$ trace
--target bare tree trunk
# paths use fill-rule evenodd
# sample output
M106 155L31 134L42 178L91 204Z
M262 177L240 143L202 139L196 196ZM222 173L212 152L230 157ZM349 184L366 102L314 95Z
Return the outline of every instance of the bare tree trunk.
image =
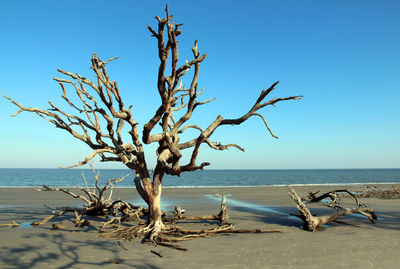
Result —
M161 202L162 186L162 180L165 173L163 172L162 165L158 164L157 165L153 173L152 191L149 195L149 209L150 213L149 220L149 224L154 228L149 239L153 240L153 238L159 234L164 227L162 220Z
M139 175L135 178L135 182L136 188L139 194L146 203L148 204L149 214L147 222L148 227L151 231L149 235L151 241L154 241L155 237L161 232L164 227L162 219L161 203L162 187L162 179L165 173L164 172L161 165L158 164L155 169L153 173L153 180L151 183L150 177L146 174L143 178Z
M161 200L161 185L159 185L159 189L155 195L151 195L150 197L149 210L150 213L148 223L149 221L149 224L152 228L152 232L150 236L150 240L152 240L161 232L164 227L164 225L162 221Z

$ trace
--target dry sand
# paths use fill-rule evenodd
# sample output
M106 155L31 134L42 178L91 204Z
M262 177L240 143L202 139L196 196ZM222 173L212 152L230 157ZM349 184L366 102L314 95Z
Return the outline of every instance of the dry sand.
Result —
M228 211L231 221L241 228L279 229L285 232L280 234L237 234L197 239L181 243L188 251L184 252L134 241L122 242L123 248L115 241L97 237L94 228L75 228L71 223L71 215L53 221L69 226L66 230L50 230L51 222L42 227L14 228L0 228L0 268L397 268L400 261L400 200L360 199L374 209L380 218L376 224L371 224L365 217L349 216L341 219L350 225L333 223L324 230L313 233L300 230L301 221L287 214L298 213L284 187L260 187L258 188L210 188L164 189L163 195L167 206L174 206L176 202L191 215L217 213L219 209L219 200L211 198L214 194L224 192L232 195L228 201ZM19 223L23 223L35 221L47 215L58 206L78 206L80 202L62 193L54 192L39 192L26 188L0 188L0 223L8 223L14 220ZM116 189L113 197L137 202L138 196L134 189ZM294 187L301 196L307 193L308 187ZM323 186L312 189L330 190L334 187ZM163 258L156 256L151 250L161 253ZM323 208L315 211L319 213L330 211ZM206 228L206 223L196 225ZM353 191L361 188L352 186Z

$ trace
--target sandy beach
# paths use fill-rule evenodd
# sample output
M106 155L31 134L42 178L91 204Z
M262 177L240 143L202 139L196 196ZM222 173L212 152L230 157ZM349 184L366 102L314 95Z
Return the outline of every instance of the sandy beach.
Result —
M236 234L197 239L179 244L190 250L184 252L148 244L142 244L139 240L120 242L98 237L94 227L75 228L71 222L72 216L67 215L40 227L23 226L19 228L0 227L0 268L397 268L399 259L398 254L400 250L400 200L359 199L375 210L379 218L377 224L371 224L367 218L355 215L345 217L341 219L346 224L332 223L322 231L312 233L301 230L301 221L289 215L298 212L284 187L249 187L245 188L165 188L163 192L165 211L178 204L187 211L187 215L210 214L218 214L220 199L214 195L223 192L229 194L227 205L231 223L235 223L238 228L258 228L284 231L283 233L261 234ZM54 192L39 192L29 188L0 188L0 224L9 223L13 221L24 224L41 219L60 206L79 206L81 202L62 193ZM135 189L120 188L115 190L113 197L133 202L140 201ZM314 204L309 208L316 208L315 213L327 213L331 210ZM52 222L68 226L63 230L50 230ZM302 196L306 195L309 187L293 187ZM339 187L313 186L313 190L331 190ZM200 223L193 226L207 228L208 223ZM345 187L351 190L360 190L361 186ZM152 254L152 250L160 253L163 257Z

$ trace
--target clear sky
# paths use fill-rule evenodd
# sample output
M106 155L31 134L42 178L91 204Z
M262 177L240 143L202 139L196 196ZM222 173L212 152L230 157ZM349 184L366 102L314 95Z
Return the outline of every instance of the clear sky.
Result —
M400 29L400 1L337 0L333 1L280 1L223 1L168 1L170 11L178 23L184 23L179 41L181 64L186 59L191 59L191 48L195 39L199 39L199 52L209 54L201 67L199 87L204 88L204 100L216 97L215 101L198 109L192 121L206 127L219 113L228 118L239 116L253 104L262 89L279 80L279 84L271 96L305 95L302 100L285 102L262 110L278 140L270 136L259 118L253 118L240 126L220 128L211 139L225 143L237 143L247 150L243 152L233 149L223 152L211 151L205 144L197 161L211 161L210 169L227 168L287 169L308 168L400 168ZM60 88L52 78L58 75L56 67L91 77L90 58L94 51L103 59L121 57L107 66L113 79L117 80L126 104L132 104L135 118L142 126L152 115L160 103L156 88L156 78L158 62L156 43L146 28L147 24L156 27L155 15L164 16L165 1L2 1L0 12L1 37L0 50L0 90L24 105L48 108L48 99L62 105ZM85 144L33 114L24 112L15 118L9 117L18 109L4 98L0 98L0 167L40 167L53 168L71 165L84 159L91 151ZM148 161L153 164L155 157L154 146L146 151ZM96 164L100 168L121 168L115 164Z

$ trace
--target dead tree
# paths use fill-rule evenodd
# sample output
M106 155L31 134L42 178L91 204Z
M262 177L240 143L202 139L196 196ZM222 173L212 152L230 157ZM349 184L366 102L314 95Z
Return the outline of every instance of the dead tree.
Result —
M181 34L180 24L173 23L166 7L166 18L155 17L158 23L157 28L147 27L157 42L158 54L160 62L157 73L157 88L161 102L153 117L144 125L141 135L138 130L138 124L134 119L131 106L127 107L122 98L117 82L112 80L108 75L106 66L113 58L103 62L97 54L93 54L91 61L91 68L97 78L93 81L79 74L57 69L67 78L55 78L62 90L62 97L66 102L77 114L71 114L49 102L51 109L45 110L33 107L26 107L6 96L11 102L20 108L13 116L23 111L33 112L49 121L57 127L70 133L74 137L84 142L94 151L82 161L70 167L75 167L85 165L96 156L100 156L103 162L121 162L136 173L135 185L139 194L148 205L149 215L146 231L151 241L156 241L157 235L165 228L162 220L161 203L162 183L164 175L174 175L178 176L182 173L202 169L210 164L206 162L197 165L196 161L200 147L204 144L215 150L221 151L230 148L235 148L244 151L242 147L234 143L226 144L215 142L210 139L217 128L228 125L240 125L252 117L257 116L262 120L270 134L277 139L269 127L265 118L257 111L268 106L274 106L281 101L298 100L303 96L293 96L282 98L273 98L267 101L265 99L274 89L278 82L273 83L269 88L262 90L252 106L238 118L225 118L221 115L217 116L206 128L187 123L196 109L212 100L201 101L199 98L202 92L198 86L200 67L207 55L199 53L197 39L192 48L193 58L181 65L178 64L179 57L177 37ZM146 144L157 143L157 161L152 174L150 174L142 142ZM198 136L182 142L179 137L189 129L194 129L199 132ZM71 85L80 101L79 105L75 103L67 96L66 85ZM184 86L182 78L191 69L195 69L188 87ZM184 164L180 163L184 150L190 151L190 161ZM123 141L121 133L125 126L129 128L128 132L131 142ZM167 64L170 64L170 73L167 74Z
M356 198L357 207L353 208L345 208L338 205L332 206L334 212L330 214L321 216L316 216L312 215L310 211L300 197L291 186L287 186L289 195L293 200L300 213L298 217L302 219L303 223L303 229L307 231L316 231L324 225L330 222L335 221L339 218L345 216L350 215L356 213L366 216L372 223L376 223L377 217L373 209L359 204Z

